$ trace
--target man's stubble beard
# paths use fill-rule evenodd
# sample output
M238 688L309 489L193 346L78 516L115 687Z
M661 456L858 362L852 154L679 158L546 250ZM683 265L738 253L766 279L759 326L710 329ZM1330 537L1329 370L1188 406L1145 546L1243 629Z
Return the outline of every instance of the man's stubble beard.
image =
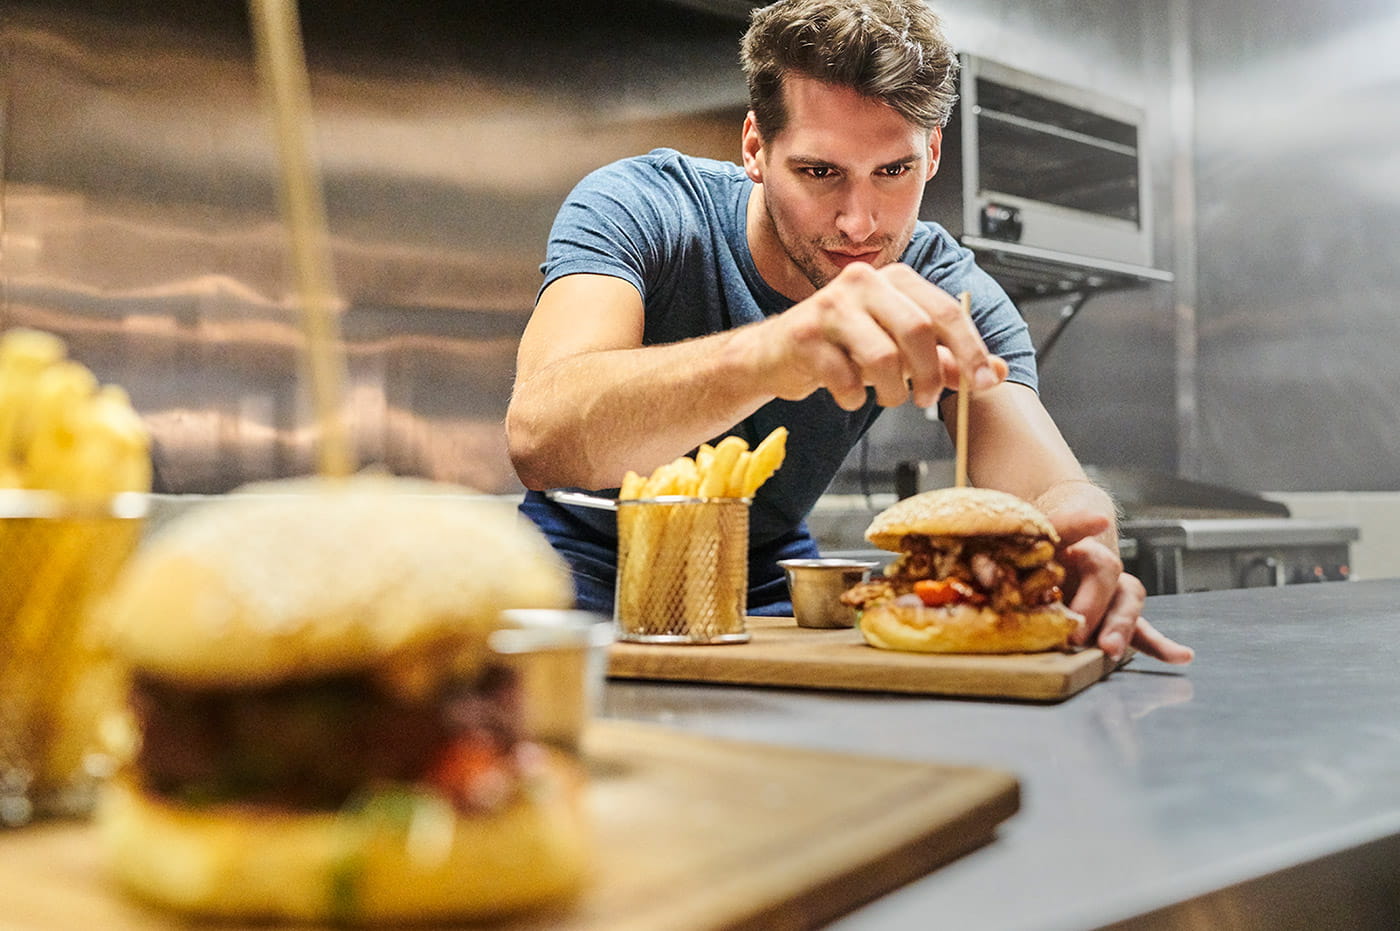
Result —
M823 240L800 240L791 243L773 214L772 205L765 200L764 208L775 239L786 256L811 284L813 288L819 290L831 282L839 273L839 269L827 268L820 253L827 248L838 250L852 245L843 238L830 242ZM877 268L890 264L899 258L912 240L914 225L912 222L903 239L903 244L897 252L887 249L892 241L889 237L881 240L879 250L882 257Z

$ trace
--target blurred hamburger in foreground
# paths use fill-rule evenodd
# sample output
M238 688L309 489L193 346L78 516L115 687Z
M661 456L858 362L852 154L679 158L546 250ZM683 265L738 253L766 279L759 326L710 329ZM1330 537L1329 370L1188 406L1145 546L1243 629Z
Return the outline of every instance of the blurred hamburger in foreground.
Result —
M568 608L573 597L567 571L542 536L524 526L510 506L418 480L358 477L344 480L297 480L252 487L180 516L149 540L118 581L104 613L113 646L131 669L131 716L139 737L99 806L98 820L112 869L121 885L144 900L192 915L354 923L472 918L504 913L567 895L582 885L588 855L579 774L569 756L533 743L521 727L527 695L486 644L506 608Z
M1000 653L1033 652L1062 648L1083 618L1063 605L1061 588L1066 570L1054 559L1059 538L1051 523L1034 506L1012 495L993 490L966 487L937 489L904 499L874 517L865 537L881 548L901 554L886 570L885 576L858 585L841 596L844 603L860 609L860 628L868 644L885 649L942 653Z

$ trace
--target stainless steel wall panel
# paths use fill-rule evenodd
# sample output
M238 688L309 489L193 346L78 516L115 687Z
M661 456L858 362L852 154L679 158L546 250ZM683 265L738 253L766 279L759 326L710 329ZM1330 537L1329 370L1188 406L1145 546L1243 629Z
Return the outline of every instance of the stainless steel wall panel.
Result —
M1196 5L1196 152L1199 267L1199 410L1202 475L1248 487L1288 490L1391 490L1400 488L1400 313L1400 89L1400 8L1393 2L1250 0L1240 3L1199 0Z

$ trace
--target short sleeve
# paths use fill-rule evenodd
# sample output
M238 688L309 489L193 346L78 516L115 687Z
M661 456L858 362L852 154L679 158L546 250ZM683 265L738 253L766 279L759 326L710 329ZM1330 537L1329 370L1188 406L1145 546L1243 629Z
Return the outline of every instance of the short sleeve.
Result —
M668 265L677 236L674 197L648 157L621 160L594 171L578 183L559 210L552 227L541 269L544 276L540 291L562 276L583 273L611 275L630 282L644 298L655 288Z

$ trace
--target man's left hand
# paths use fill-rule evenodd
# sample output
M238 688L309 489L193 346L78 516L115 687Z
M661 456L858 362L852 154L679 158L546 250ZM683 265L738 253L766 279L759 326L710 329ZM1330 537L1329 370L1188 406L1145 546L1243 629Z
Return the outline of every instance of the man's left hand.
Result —
M1068 606L1085 617L1086 623L1070 638L1076 646L1094 642L1113 660L1121 658L1129 645L1164 662L1176 664L1190 663L1194 656L1194 650L1172 640L1157 630L1141 616L1147 592L1140 580L1124 571L1120 557L1097 537L1110 529L1110 519L1100 514L1080 512L1049 515L1061 538L1059 559L1067 571Z

